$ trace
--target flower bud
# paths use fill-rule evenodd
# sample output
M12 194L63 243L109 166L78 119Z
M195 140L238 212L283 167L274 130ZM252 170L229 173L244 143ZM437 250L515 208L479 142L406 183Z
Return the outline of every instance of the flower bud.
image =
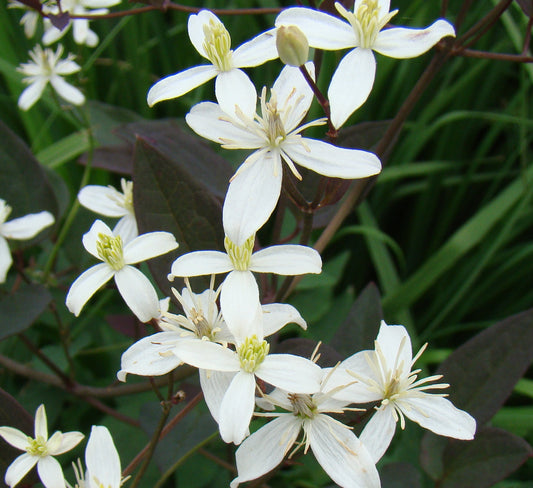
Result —
M306 63L308 59L309 47L307 39L304 33L295 25L290 25L288 26L281 26L277 28L276 44L280 59L284 64L297 67Z

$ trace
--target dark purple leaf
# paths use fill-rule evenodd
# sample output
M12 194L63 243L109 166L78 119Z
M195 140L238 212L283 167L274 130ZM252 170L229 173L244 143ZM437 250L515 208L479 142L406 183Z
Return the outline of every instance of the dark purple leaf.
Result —
M70 21L70 16L68 12L65 11L58 14L48 14L48 18L54 27L55 27L60 30L61 30L65 29L68 25Z
M305 338L293 338L282 341L273 348L273 352L280 354L291 354L310 359L313 352L317 346L317 342L313 340ZM322 343L319 349L320 357L317 364L322 367L332 367L344 358L339 355L332 347Z
M533 0L516 0L518 4L521 8L525 14L526 16L531 17L533 10Z
M395 462L387 464L380 469L381 484L382 488L420 488L421 484L420 473L413 465L402 462Z

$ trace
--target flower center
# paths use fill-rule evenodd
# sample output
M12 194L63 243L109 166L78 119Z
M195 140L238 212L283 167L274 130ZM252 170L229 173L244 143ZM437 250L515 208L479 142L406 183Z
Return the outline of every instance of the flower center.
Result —
M268 102L266 100L266 87L264 87L260 98L261 108L261 113L262 117L259 120L265 132L268 142L271 147L278 147L285 139L287 135L283 122L281 118L281 113L278 106L275 92L271 91L271 96Z
M121 180L121 185L124 196L124 200L123 204L124 208L130 212L130 213L134 213L133 206L133 181L126 181L123 177Z
M256 335L249 337L247 337L243 343L237 348L237 353L239 357L241 368L245 371L249 373L255 372L258 366L263 362L269 351L269 344L264 340L259 340Z
M27 453L33 456L37 456L42 457L47 456L48 452L47 448L46 441L42 436L38 436L34 439L28 436L28 446L26 449Z
M120 235L116 236L117 237L107 235L100 233L98 235L98 239L96 243L97 255L113 269L117 271L121 269L125 266L123 252L122 239Z
M255 238L255 233L245 241L243 245L239 246L235 245L226 235L224 242L225 248L228 255L233 265L235 270L242 271L248 270L253 249Z
M396 14L398 10L390 12L380 18L380 10L378 0L363 0L355 12L351 12L347 10L339 3L335 3L335 6L340 15L346 19L353 28L359 47L366 48L372 48L376 40L379 33L382 29Z
M207 57L216 68L220 71L230 71L233 67L231 45L231 38L229 33L225 27L221 22L217 22L213 19L210 19L209 24L204 24L203 27L204 37L205 35L203 46L206 53Z
M316 416L317 412L317 407L311 395L305 394L296 394L290 393L288 397L293 407L294 415L303 418L312 419Z
M208 320L204 316L201 310L197 311L195 308L191 308L188 314L188 316L194 324L196 328L196 336L201 339L201 338L206 337L212 340L213 338L213 331L211 326Z

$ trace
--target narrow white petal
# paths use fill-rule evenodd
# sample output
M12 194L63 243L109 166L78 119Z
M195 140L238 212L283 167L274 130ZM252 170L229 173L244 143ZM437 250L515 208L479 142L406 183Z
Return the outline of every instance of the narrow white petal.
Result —
M188 32L190 40L196 49L203 57L207 57L203 45L205 40L204 25L209 25L210 21L216 24L223 24L215 14L208 10L202 10L197 14L193 14L189 16L188 23Z
M147 102L150 107L159 102L179 97L187 93L193 89L203 84L216 76L217 72L216 68L212 65L203 65L191 68L173 75L168 76L159 81L151 87L147 95Z
M270 60L276 59L278 55L276 44L275 29L270 29L270 30L260 34L235 49L233 53L233 62L235 66L240 68L245 67L253 67L258 66Z
M233 270L233 265L228 255L219 251L195 251L181 256L174 261L171 267L171 275L179 277L188 277L224 273Z
M271 303L262 306L263 318L263 326L264 338L279 331L281 328L290 323L295 323L305 330L307 329L307 324L296 308L289 304Z
M57 62L55 69L55 73L62 76L69 75L77 72L81 70L81 67L77 63L70 59L64 59Z
M261 250L253 254L250 263L250 271L272 273L283 275L297 275L309 273L320 274L322 262L319 252L309 247L298 245L276 245Z
M96 47L99 41L99 37L98 36L95 32L90 29L89 29L86 37L85 44L89 47Z
M8 443L14 447L21 450L25 450L28 446L28 436L20 430L7 426L3 426L5 427L0 427L0 436Z
M76 44L84 45L86 41L88 35L89 29L89 23L87 19L77 19L73 21L73 37Z
M1 229L2 235L7 238L22 240L31 239L47 227L51 226L55 221L54 216L50 213L46 211L27 215L2 224Z
M10 465L7 470L5 474L5 483L11 487L14 487L33 467L37 462L39 458L37 456L33 456L27 453L24 453L16 458Z
M13 261L12 260L11 252L8 244L6 240L0 234L0 283L4 283L6 279L7 273L10 268Z
M219 425L220 434L224 442L229 443L240 444L248 432L250 422L253 414L255 403L255 390L256 386L255 377L252 373L247 373L243 371L239 371L232 380L224 397L220 408Z
M356 48L345 55L339 64L332 78L328 91L328 97L330 104L332 123L337 129L341 127L355 110L361 106L367 99L372 89L375 77L376 63L374 55L371 49Z
M116 272L114 278L119 292L130 309L141 322L147 322L159 316L159 300L156 291L148 278L139 270L132 266L126 265L120 270Z
M365 426L360 436L361 441L371 455L375 463L379 461L386 451L390 444L394 435L396 427L396 421L393 415L394 407L389 404L378 409Z
M223 208L223 224L226 235L237 245L241 245L253 234L264 225L276 207L281 191L283 173L279 154L268 152L264 157L249 164L245 162L230 183L226 196Z
M96 9L106 8L114 6L119 4L121 0L83 0L83 6L87 8Z
M79 89L67 82L60 76L55 75L50 78L51 84L58 94L61 97L68 102L77 105L82 105L85 101L85 97Z
M88 269L77 278L71 286L66 298L66 305L70 312L78 316L85 304L99 288L111 279L115 272L105 263L100 263Z
M138 228L135 216L131 213L128 213L119 220L113 229L113 233L115 236L120 235L124 244L127 244L139 235Z
M388 368L394 368L402 377L409 375L411 370L412 354L412 349L410 337L405 327L398 325L388 325L382 320L376 341L383 352Z
M84 436L81 432L73 431L74 432L69 432L61 434L61 441L59 446L50 452L51 455L57 455L62 454L69 451L79 444L84 437Z
M124 255L124 260L126 264L135 264L169 252L177 248L178 244L172 233L160 231L142 234L126 244L123 251Z
M47 46L54 43L63 37L67 32L72 24L73 23L69 23L65 28L66 29L61 30L50 24L48 28L45 27L45 31L42 38L42 41L45 46Z
M334 50L355 47L356 40L354 32L349 23L331 15L308 8L296 7L282 11L278 16L275 23L276 27L283 25L295 25L301 29L306 36L311 47L329 50Z
M221 110L235 119L240 110L248 119L253 120L256 112L257 94L254 85L246 73L239 69L233 69L229 71L219 73L215 81L215 92L218 103Z
M399 59L403 59L416 57L428 51L444 37L449 36L455 37L455 31L453 26L448 22L440 18L430 26L425 29L397 28L392 28L383 30L379 33L375 43L373 49L383 55Z
M82 206L94 212L105 216L114 217L122 217L128 213L124 205L125 203L124 196L114 188L100 185L87 185L80 190L77 197Z
M292 144L283 146L285 151L293 161L305 167L325 176L350 179L363 178L377 174L381 171L381 163L378 157L373 153L362 150L345 148L339 147L322 141L306 138L302 139L303 144Z
M65 488L65 482L63 472L61 466L57 460L50 456L40 457L37 463L37 468L39 476L45 488Z
M97 243L100 234L111 236L114 234L109 227L105 223L100 220L96 220L91 227L88 232L84 234L82 238L82 242L86 250L95 257L101 260L100 256L98 255L96 243Z
M236 462L238 473L238 483L255 479L267 473L279 465L297 438L301 428L301 420L292 414L280 414L280 416L271 421L247 438L243 442L236 452Z
M85 460L87 468L87 475L86 479L94 480L102 486L109 488L119 488L121 483L121 466L120 459L112 438L107 428L103 426L93 426L91 432L85 453Z
M411 396L402 400L399 404L403 413L409 418L419 424L423 427L437 434L458 439L469 440L473 438L476 430L476 422L474 418L466 412L457 408L448 399L435 395L427 394L423 394L415 396Z
M371 456L364 446L350 430L326 415L319 415L312 420L306 421L304 424L314 456L333 481L344 488L377 488L381 486L379 476Z
M268 354L255 372L258 377L272 385L287 391L295 393L305 393L309 394L316 393L320 388L320 383L323 375L320 367L313 362L305 358L289 354Z
M41 404L36 411L34 423L34 431L35 437L41 437L44 439L48 439L48 432L46 411L44 405L45 404Z
M174 350L176 355L184 362L198 368L202 369L227 372L236 372L240 370L240 363L236 353L230 349L226 348L219 344L203 340L193 340L179 341Z
M200 369L199 372L200 383L205 401L209 409L212 416L218 424L220 407L224 396L236 373L234 372L211 371Z
M29 85L21 94L18 101L18 105L21 110L27 110L32 107L41 96L47 83L47 78L40 78L34 82Z

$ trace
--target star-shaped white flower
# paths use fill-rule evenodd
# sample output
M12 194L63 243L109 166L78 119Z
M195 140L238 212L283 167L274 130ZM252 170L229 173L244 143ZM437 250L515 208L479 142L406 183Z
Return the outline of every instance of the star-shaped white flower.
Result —
M26 452L15 459L8 468L5 474L5 483L13 488L36 464L40 479L46 488L65 488L65 482L61 465L53 456L59 455L74 448L84 437L80 432L72 432L64 433L57 431L48 439L47 419L44 405L40 405L36 411L34 439L19 430L8 426L0 427L0 436L11 445Z
M206 82L216 77L215 90L217 100L228 113L233 113L237 103L242 103L241 97L248 98L256 91L250 79L240 68L257 66L278 57L273 30L262 33L234 50L231 49L231 37L224 25L215 14L207 10L203 10L196 14L190 15L188 23L188 31L191 42L199 53L212 64L194 67L162 79L150 88L147 97L148 106L152 106L161 101L179 97Z
M69 54L66 59L60 59L63 53L63 46L59 45L56 52L48 48L43 50L39 44L29 54L32 60L21 65L16 69L27 77L23 78L24 83L29 85L22 93L19 98L18 103L19 108L23 110L29 110L41 96L47 84L50 83L53 88L61 98L75 105L82 105L85 101L85 97L79 89L68 83L62 77L80 71L81 67L73 61L74 56Z
M375 154L365 151L338 147L322 141L303 137L300 133L308 127L324 124L325 118L299 126L309 110L314 95L298 68L285 66L272 88L269 100L264 87L260 100L261 114L256 114L257 92L240 94L238 116L229 116L220 105L206 102L195 105L186 117L187 124L199 135L220 144L227 149L254 149L237 171L231 180L225 200L223 211L224 228L235 244L240 245L266 222L275 208L281 191L283 171L283 160L296 177L302 179L294 163L326 176L351 179L367 177L381 172L381 163ZM313 63L306 63L306 68L314 76Z
M146 276L132 265L166 253L177 248L178 244L172 234L167 232L155 232L143 234L123 245L121 235L115 235L107 225L98 219L83 237L83 245L88 252L103 262L90 268L80 275L71 286L66 298L66 305L71 312L78 316L85 304L99 288L113 277L119 291L128 306L141 322L146 322L160 315L159 303L156 291Z
M6 279L7 273L12 263L12 257L6 239L27 240L34 237L45 228L53 224L55 220L52 214L46 211L41 212L20 217L7 222L6 221L13 209L2 199L0 199L0 283L4 283Z
M384 29L398 10L390 11L390 0L355 0L352 12L345 9L340 2L335 3L335 7L344 20L329 14L308 8L296 7L282 11L276 20L276 27L283 25L296 25L303 31L307 38L310 46L327 50L352 49L341 61L332 78L328 91L332 123L337 128L341 127L351 114L365 102L371 91L375 77L376 63L373 51L390 57L404 59L418 56L426 52L445 36L455 36L455 31L452 25L441 18L426 29L417 29L398 27Z
M345 378L352 381L351 385L339 391L334 397L359 403L381 400L381 404L365 427L360 437L371 453L376 463L381 458L391 442L399 419L402 430L405 426L405 416L436 434L466 440L472 439L476 429L476 420L466 412L458 409L441 393L426 393L427 390L448 388L449 384L436 384L431 382L442 379L441 375L418 379L419 370L411 369L426 347L424 346L413 359L410 338L406 329L398 325L388 325L382 320L374 351L362 351L345 360L338 369L345 370L349 373Z
M121 183L122 193L111 186L89 185L82 188L78 195L79 202L85 207L92 211L108 217L121 217L112 231L116 235L120 234L125 244L138 235L138 229L133 206L133 183L122 178Z

